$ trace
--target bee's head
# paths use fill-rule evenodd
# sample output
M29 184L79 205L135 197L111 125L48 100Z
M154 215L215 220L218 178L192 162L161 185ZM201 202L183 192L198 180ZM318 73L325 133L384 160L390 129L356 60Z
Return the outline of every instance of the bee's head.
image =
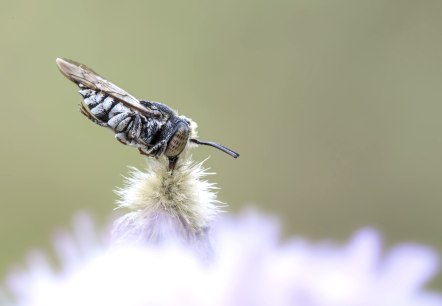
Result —
M189 140L193 143L200 145L206 145L214 147L226 153L235 158L239 157L239 154L217 143L213 142L203 141L196 139L196 124L189 119L183 116L172 117L171 120L173 120L172 124L174 127L174 132L167 145L165 153L169 160L169 169L172 170L174 169L179 156L182 152L186 146Z

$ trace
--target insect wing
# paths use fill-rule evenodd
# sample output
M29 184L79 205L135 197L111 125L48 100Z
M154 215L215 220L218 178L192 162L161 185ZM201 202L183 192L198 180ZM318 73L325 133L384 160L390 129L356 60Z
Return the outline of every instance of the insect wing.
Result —
M136 98L117 86L110 82L88 67L84 65L68 59L57 58L56 62L59 69L63 75L73 82L84 86L94 90L100 91L116 99L133 110L135 110L148 117L157 117L161 118L162 116L161 112L149 109L142 105Z

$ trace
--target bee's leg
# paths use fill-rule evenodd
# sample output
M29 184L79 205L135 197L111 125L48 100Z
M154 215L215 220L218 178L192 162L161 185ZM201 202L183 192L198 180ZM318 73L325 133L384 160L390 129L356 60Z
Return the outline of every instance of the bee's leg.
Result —
M167 147L167 140L164 140L163 138L163 140L154 145L154 146L147 151L147 153L152 155L156 157L158 157L162 155L165 151Z
M147 152L149 150L145 150L143 147L139 147L138 149L140 154L143 155L150 157L152 157L152 155Z
M133 118L133 123L130 130L129 134L129 138L132 139L137 139L140 137L142 129L142 122L141 118L139 114L135 114Z
M122 132L115 134L115 138L121 143L125 145L128 145L129 143L128 139L127 141L126 133Z
M80 113L84 115L86 117L91 121L96 124L102 127L109 127L107 123L100 121L91 115L89 111L87 110L83 104L81 104L80 107Z

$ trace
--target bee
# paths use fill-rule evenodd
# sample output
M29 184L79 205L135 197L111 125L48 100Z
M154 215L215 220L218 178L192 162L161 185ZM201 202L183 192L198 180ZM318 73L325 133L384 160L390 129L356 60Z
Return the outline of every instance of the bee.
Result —
M189 142L201 145L206 145L214 147L237 159L239 154L219 144L208 141L202 141L191 137L191 120L179 114L163 103L145 100L139 100L122 89L107 80L91 69L84 65L68 59L57 58L56 62L61 73L67 78L79 86L79 92L83 98L83 102L80 106L80 112L91 121L102 127L108 128L115 132L116 139L123 144L138 148L139 152L144 155L157 158L163 155L168 158L169 171L173 171L180 155Z

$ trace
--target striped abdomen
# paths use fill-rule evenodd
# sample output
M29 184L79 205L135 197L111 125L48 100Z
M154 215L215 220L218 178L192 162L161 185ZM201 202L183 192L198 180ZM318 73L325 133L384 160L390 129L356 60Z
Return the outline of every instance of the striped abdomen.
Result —
M84 100L85 105L89 108L90 113L95 117L101 121L107 123L111 119L117 115L123 113L130 113L131 111L128 107L124 106L121 102L116 101L113 97L107 96L101 92L97 92L94 90L86 88L81 88L79 92L82 96Z
M85 87L81 83L79 92L82 96L85 104L91 114L104 126L111 128L116 134L116 138L122 143L138 147L149 147L160 129L162 125L161 121L154 118L148 118L136 111L132 110L114 98L101 92Z

